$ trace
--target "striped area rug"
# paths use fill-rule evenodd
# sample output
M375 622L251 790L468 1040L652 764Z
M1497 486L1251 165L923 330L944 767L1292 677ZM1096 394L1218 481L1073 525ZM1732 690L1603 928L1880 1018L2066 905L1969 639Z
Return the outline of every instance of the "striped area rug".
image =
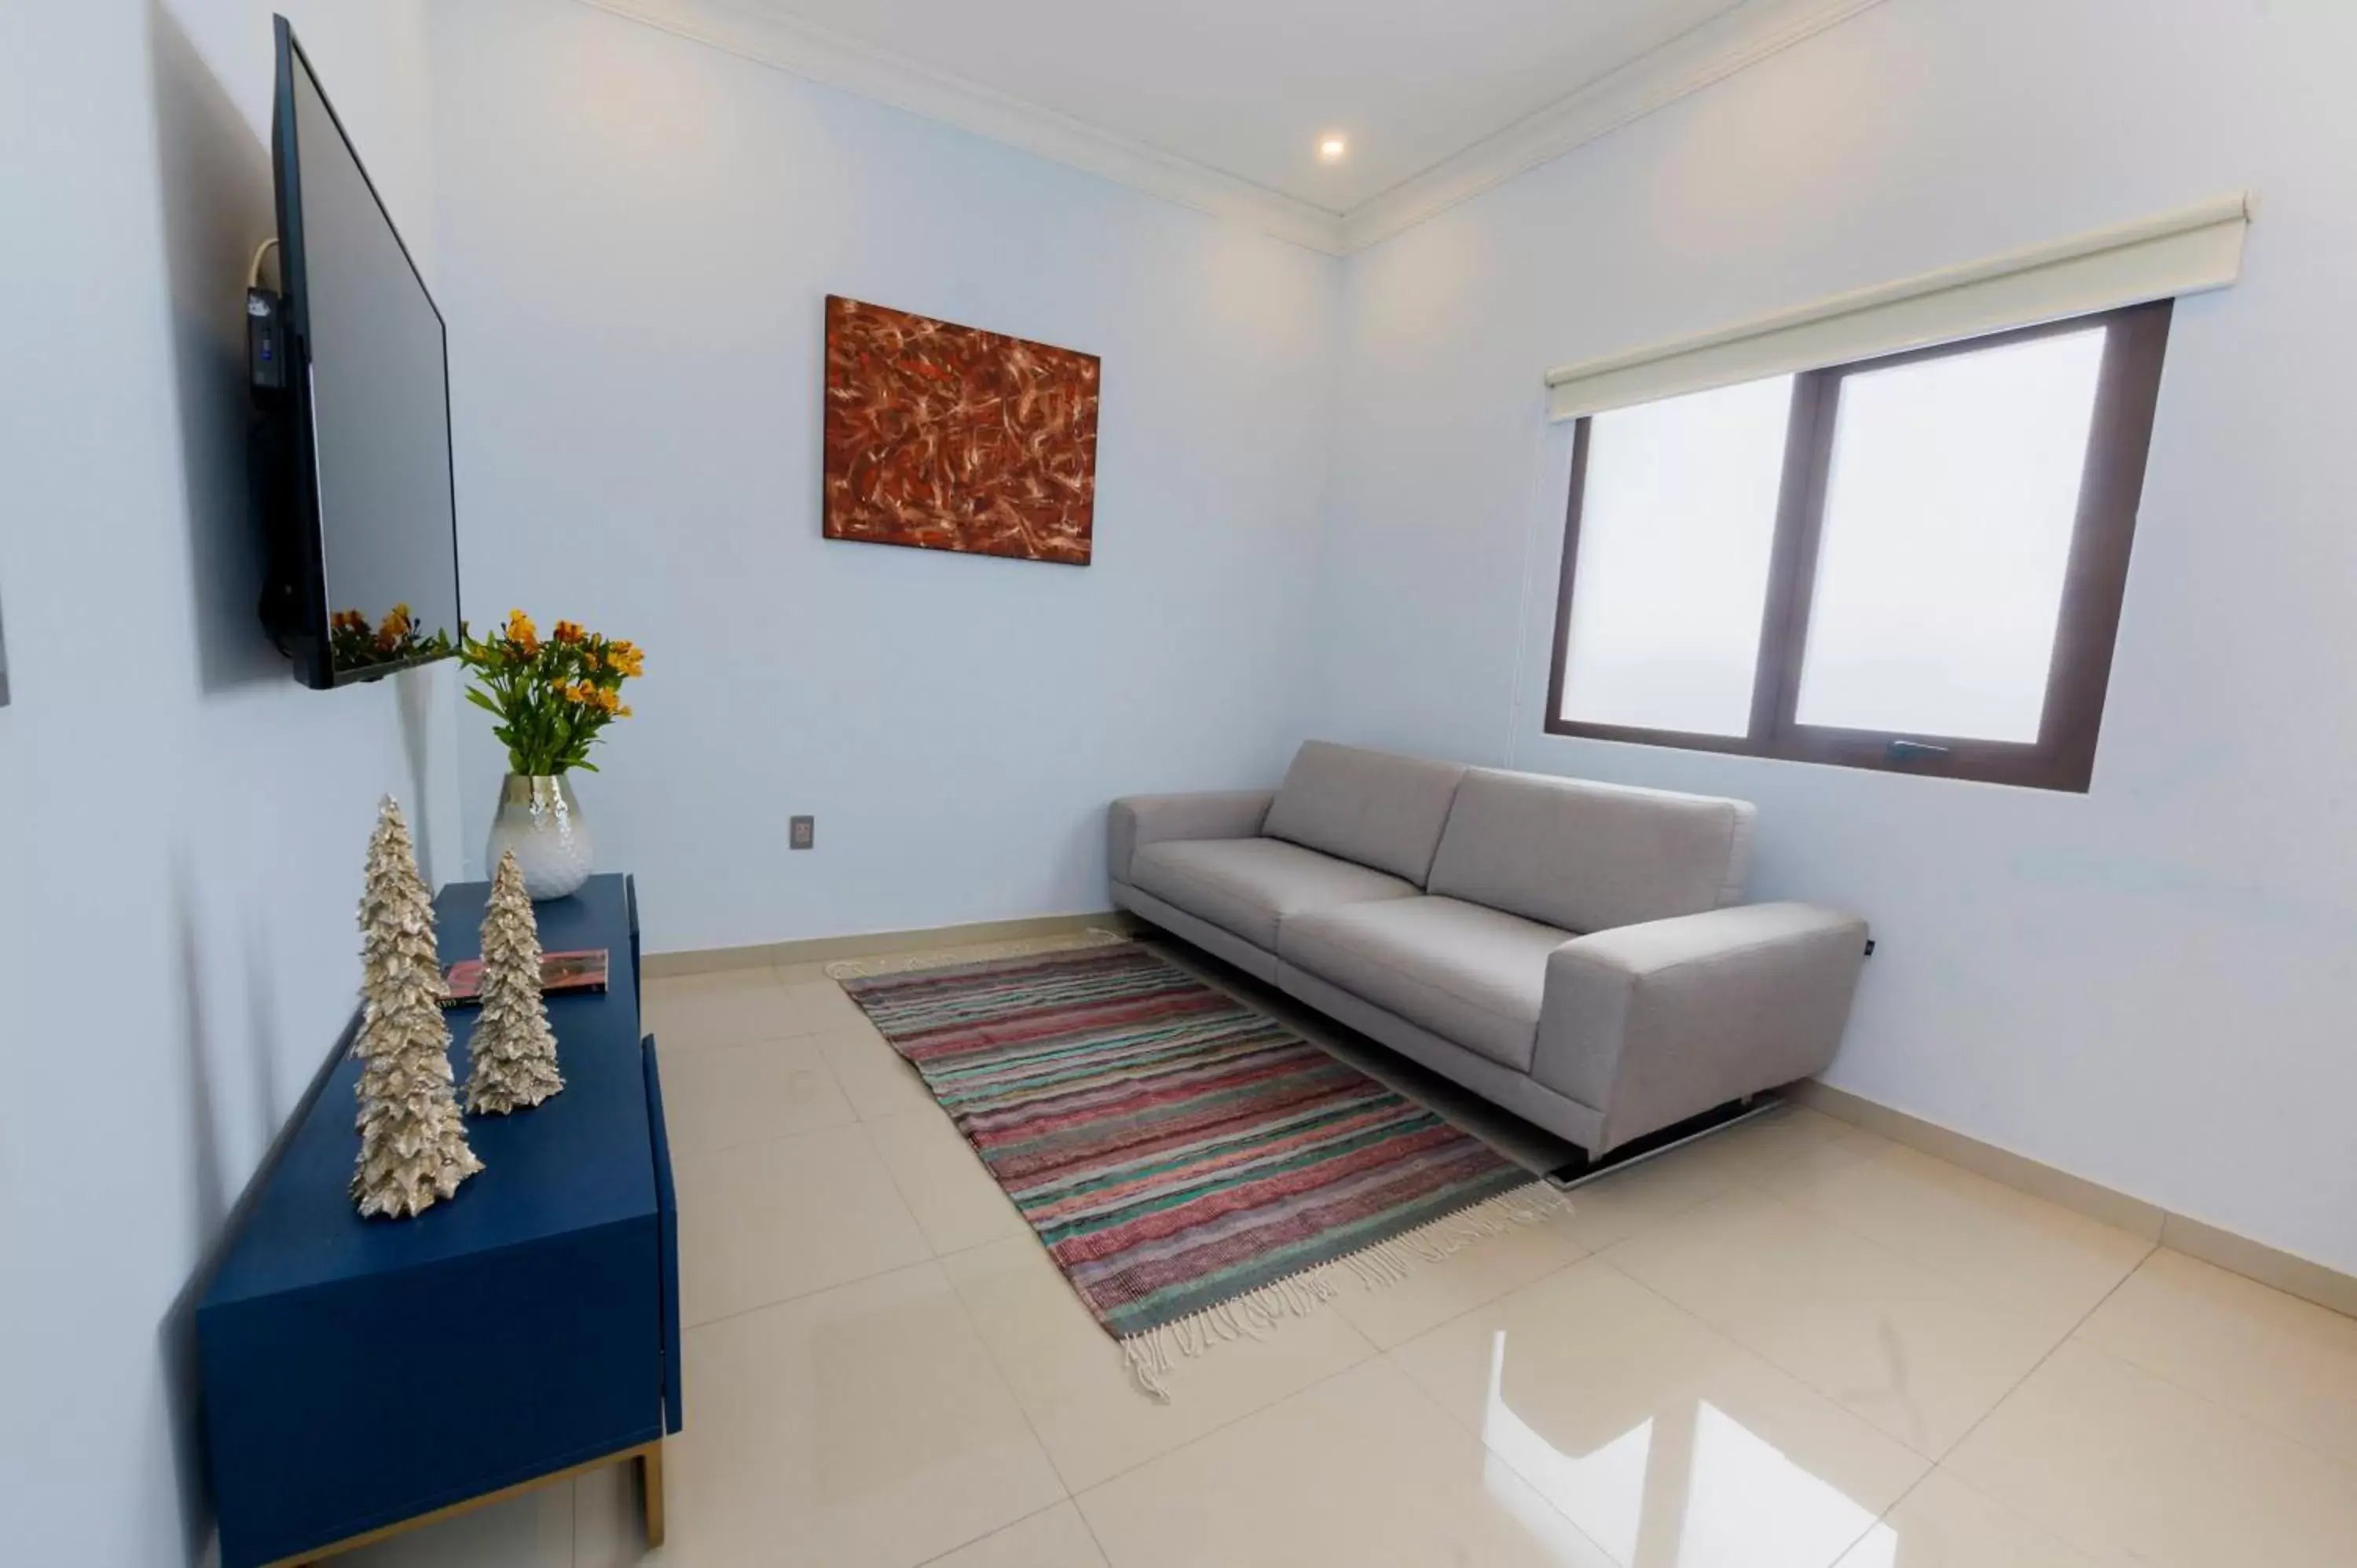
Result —
M1172 1353L1195 1354L1220 1339L1254 1334L1332 1295L1343 1272L1379 1285L1482 1235L1560 1208L1562 1197L1452 1124L1141 947L1123 944L843 982L845 990L918 1071L1106 1329L1123 1341L1140 1385L1158 1396Z

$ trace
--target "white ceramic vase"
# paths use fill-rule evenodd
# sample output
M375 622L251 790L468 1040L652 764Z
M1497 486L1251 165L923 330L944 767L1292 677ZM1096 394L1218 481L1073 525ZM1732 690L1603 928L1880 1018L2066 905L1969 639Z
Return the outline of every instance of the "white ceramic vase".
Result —
M592 872L593 845L589 830L566 776L506 775L486 846L485 873L495 871L504 852L513 851L529 897L536 901L563 897L579 889Z

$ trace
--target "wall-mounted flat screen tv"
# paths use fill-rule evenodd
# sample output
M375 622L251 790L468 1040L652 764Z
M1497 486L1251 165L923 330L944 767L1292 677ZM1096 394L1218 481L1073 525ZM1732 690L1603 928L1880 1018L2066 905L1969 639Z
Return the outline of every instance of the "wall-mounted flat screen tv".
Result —
M285 17L275 20L276 84L273 135L281 287L276 389L258 401L265 424L264 494L272 559L263 616L305 684L322 688L367 680L452 653L461 634L445 321Z

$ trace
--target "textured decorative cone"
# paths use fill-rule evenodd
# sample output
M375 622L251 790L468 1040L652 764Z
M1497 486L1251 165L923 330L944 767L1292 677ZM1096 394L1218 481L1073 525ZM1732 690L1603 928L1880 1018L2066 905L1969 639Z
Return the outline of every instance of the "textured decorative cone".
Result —
M468 1144L447 1054L451 1039L441 1004L446 993L436 946L431 897L417 867L411 838L398 803L386 796L370 844L360 919L363 939L363 1017L354 1053L364 1064L356 1090L361 1147L350 1188L361 1215L408 1218L455 1194L459 1185L483 1166Z
M555 1045L541 991L542 953L533 909L514 854L511 850L500 856L481 930L483 970L480 1013L470 1040L471 1063L466 1109L475 1114L503 1114L538 1104L564 1088Z

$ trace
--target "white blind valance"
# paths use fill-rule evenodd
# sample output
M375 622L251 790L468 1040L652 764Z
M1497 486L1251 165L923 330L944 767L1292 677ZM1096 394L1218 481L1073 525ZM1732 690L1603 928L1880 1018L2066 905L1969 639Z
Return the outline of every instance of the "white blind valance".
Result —
M1565 420L1633 404L2231 285L2237 278L2253 203L2244 192L2190 208L1878 286L1863 289L1660 345L1562 366L1547 372L1551 419Z

